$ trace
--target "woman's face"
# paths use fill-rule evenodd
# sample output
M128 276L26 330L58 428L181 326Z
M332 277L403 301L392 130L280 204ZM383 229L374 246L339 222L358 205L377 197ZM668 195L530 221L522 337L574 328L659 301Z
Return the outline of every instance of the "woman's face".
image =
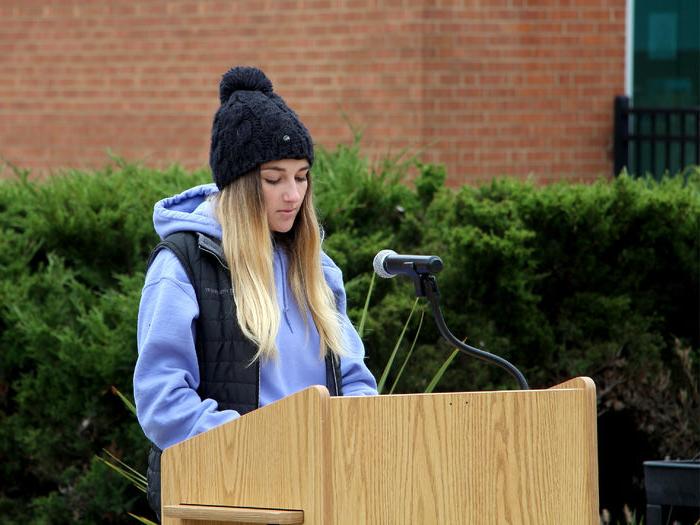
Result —
M292 227L303 202L308 186L309 162L304 159L284 159L263 164L260 169L260 173L264 202L270 230L274 232L284 233L289 231Z

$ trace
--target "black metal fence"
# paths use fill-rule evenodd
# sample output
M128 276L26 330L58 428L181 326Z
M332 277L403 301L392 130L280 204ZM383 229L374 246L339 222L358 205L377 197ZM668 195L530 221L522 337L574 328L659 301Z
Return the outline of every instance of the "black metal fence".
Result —
M649 174L658 177L667 172L674 174L693 164L700 164L700 107L690 108L652 108L630 107L629 98L624 96L617 96L614 105L614 175L618 175L624 167L629 173L639 176Z

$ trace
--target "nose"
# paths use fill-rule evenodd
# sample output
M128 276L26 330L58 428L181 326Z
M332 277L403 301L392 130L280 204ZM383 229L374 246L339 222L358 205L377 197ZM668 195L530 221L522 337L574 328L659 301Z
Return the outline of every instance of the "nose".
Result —
M300 193L298 188L296 184L293 182L287 186L286 190L283 195L283 198L288 202L297 202L300 198Z

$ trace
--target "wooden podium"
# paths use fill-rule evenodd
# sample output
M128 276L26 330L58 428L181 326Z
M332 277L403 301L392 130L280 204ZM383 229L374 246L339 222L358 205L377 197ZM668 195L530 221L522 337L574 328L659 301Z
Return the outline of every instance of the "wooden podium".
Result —
M162 461L163 524L186 525L240 523L338 525L479 524L588 525L599 524L595 386L590 378L580 377L547 390L430 394L331 398L323 387L312 387L163 451Z

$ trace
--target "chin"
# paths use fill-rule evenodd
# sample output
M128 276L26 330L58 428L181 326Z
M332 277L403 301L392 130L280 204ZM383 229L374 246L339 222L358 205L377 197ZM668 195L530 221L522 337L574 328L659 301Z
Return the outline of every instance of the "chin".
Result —
M271 230L275 233L286 233L290 232L293 226L293 222L292 224L286 225L276 225L271 227Z

